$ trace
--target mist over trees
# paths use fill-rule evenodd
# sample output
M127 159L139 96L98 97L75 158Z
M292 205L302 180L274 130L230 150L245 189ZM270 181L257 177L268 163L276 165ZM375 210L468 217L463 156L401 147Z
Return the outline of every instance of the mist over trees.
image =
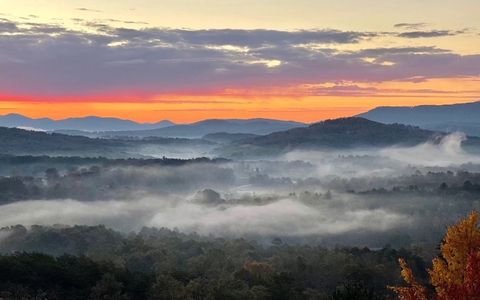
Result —
M329 122L281 133L291 137L279 144L276 135L215 134L198 140L130 137L94 139L72 136L70 147L88 140L79 151L87 155L47 153L59 140L67 142L63 135L49 135L44 144L38 134L28 133L19 139L25 143L25 137L39 140L37 155L28 155L14 147L0 156L0 255L0 297L19 299L260 299L392 299L396 294L387 286L401 286L402 280L398 259L403 258L419 284L427 285L431 258L436 257L445 228L473 210L480 210L480 160L475 149L475 140L462 134L438 134L412 127L399 125L383 127L361 119ZM393 128L405 134L396 144L380 135ZM167 158L170 152L194 158ZM347 131L353 141L340 141ZM336 147L309 147L326 143ZM230 153L227 159L219 157L219 153ZM369 147L355 143L364 139ZM374 140L373 144L364 138L371 135ZM235 154L248 153L255 148L249 157ZM211 154L203 158L199 153Z

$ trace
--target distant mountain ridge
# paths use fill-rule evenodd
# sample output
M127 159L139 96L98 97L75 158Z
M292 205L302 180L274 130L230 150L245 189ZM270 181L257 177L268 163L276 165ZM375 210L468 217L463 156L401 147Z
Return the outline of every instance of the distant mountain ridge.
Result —
M25 155L105 156L110 157L126 157L144 155L151 155L144 149L152 146L154 155L165 155L163 146L181 147L171 149L175 150L204 145L211 147L221 146L215 150L216 156L231 158L231 157L273 155L296 149L350 149L356 147L384 147L398 145L408 146L415 145L429 141L436 141L447 133L436 132L402 124L384 124L357 117L320 121L307 127L298 127L265 135L219 133L210 135L211 141L204 139L189 139L156 137L140 139L112 139L92 138L54 133L38 132L13 128L0 127L0 154ZM464 145L480 148L480 138L470 136Z
M0 127L18 128L41 131L49 131L63 134L93 137L135 137L139 138L148 137L169 137L200 138L209 134L222 132L230 134L249 134L262 135L293 128L307 126L307 124L299 122L257 118L255 119L209 119L196 122L189 124L176 124L170 121L165 120L154 123L139 123L134 121L116 118L90 116L84 117L55 120L48 118L40 118L36 119L23 116L19 114L9 114L0 117Z
M174 125L172 121L165 120L154 123L139 123L134 121L109 117L85 116L87 117L70 118L59 120L55 120L48 118L31 118L18 114L8 114L6 115L0 116L0 126L13 128L17 127L48 131L65 130L88 131L86 132L99 131L135 130L161 128Z
M358 115L358 117L362 117L370 120L388 124L398 123L418 126L427 129L446 132L461 131L469 135L480 136L480 101L475 102L444 105L425 105L409 107L391 107L387 106L379 107Z
M307 124L293 121L288 121L269 119L258 119L210 119L188 124L181 124L157 129L128 131L106 132L102 132L99 136L120 136L143 137L170 137L193 138L200 138L206 135L219 132L231 134L249 134L262 135L269 134L273 132L282 131L294 128L307 126Z

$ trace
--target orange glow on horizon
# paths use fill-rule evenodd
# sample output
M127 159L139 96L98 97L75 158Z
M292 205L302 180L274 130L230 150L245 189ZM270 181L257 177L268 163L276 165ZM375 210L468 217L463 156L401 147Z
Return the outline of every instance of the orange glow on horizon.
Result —
M256 89L226 89L222 91L191 91L175 94L154 95L133 91L124 91L84 96L37 96L0 94L0 114L17 113L36 118L45 117L56 119L94 115L98 116L123 118L143 122L153 122L166 119L179 123L184 123L207 119L217 118L221 119L232 118L244 119L251 118L267 118L308 122L355 115L378 106L412 106L426 104L448 104L470 102L480 100L480 77L464 78L412 79L412 81L395 81L375 83L350 82L314 84Z
M474 99L463 101L448 99L438 99L433 103L427 103L421 99L392 99L396 102L390 101L382 104L377 101L361 101L344 98L331 98L327 100L322 97L307 97L302 99L294 99L300 103L299 108L283 108L279 107L271 108L265 107L240 109L235 107L225 108L206 105L202 108L200 105L175 108L164 108L161 104L135 103L78 103L58 102L52 103L0 102L0 114L18 113L29 117L36 118L48 117L54 119L89 116L114 117L142 122L154 122L167 119L177 123L187 123L207 119L234 119L264 118L310 122L352 116L382 105L401 106L409 106L427 104L451 104L475 101ZM332 104L325 106L308 107L308 103L320 101ZM355 106L348 106L352 102L356 102ZM339 106L331 106L336 104Z

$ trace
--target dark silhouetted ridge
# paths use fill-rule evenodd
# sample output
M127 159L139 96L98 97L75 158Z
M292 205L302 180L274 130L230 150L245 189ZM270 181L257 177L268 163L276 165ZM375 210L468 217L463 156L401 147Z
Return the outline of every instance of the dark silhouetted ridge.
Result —
M246 142L252 145L264 147L287 148L314 148L318 147L337 148L360 146L378 147L382 146L401 145L413 145L425 142L434 136L435 132L421 129L417 127L398 124L384 124L357 117L351 117L324 121L313 124L305 128L297 128L251 139Z

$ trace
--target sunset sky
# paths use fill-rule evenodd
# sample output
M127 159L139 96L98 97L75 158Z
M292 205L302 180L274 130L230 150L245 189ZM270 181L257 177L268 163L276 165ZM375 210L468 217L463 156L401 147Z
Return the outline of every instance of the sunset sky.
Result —
M456 103L480 100L480 0L341 0L333 1L311 0L94 0L0 0L0 114L19 113L32 117L60 118L91 115L120 117L141 121L171 120L177 122L188 122L210 118L273 118L311 122L323 119L354 115L376 106Z

